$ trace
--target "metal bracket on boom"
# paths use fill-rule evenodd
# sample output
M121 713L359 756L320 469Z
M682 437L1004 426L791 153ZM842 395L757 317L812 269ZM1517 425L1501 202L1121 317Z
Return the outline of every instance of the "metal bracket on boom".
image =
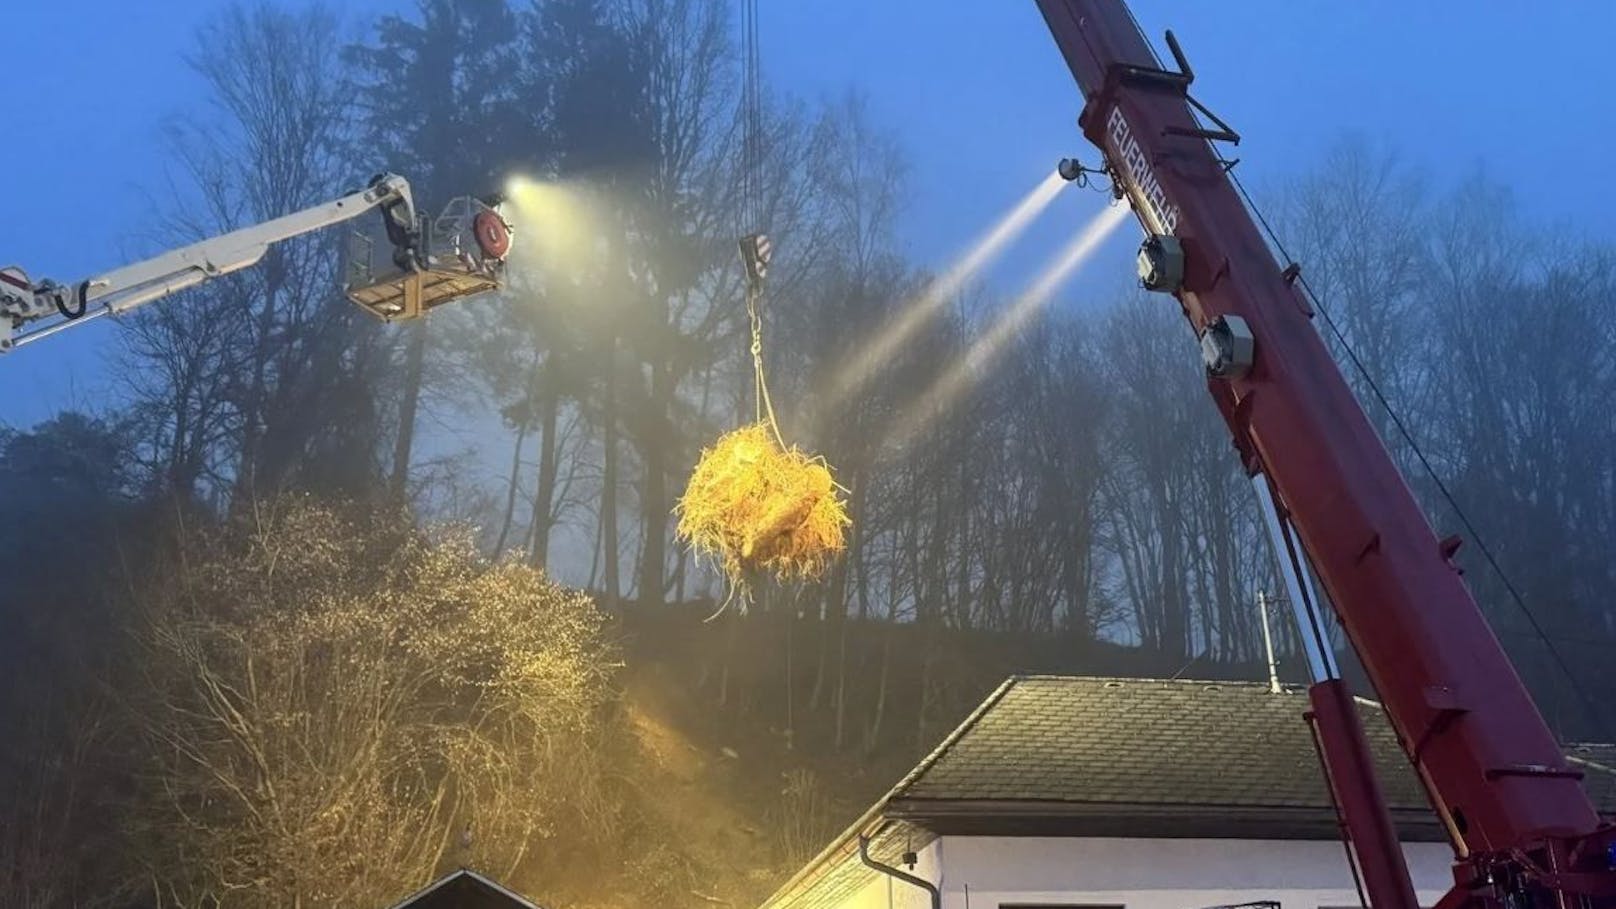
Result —
M1165 39L1179 71L1133 65L1120 66L1120 76L1124 82L1164 87L1182 95L1192 108L1215 125L1216 129L1169 126L1164 130L1167 135L1185 136L1213 141L1222 141L1237 145L1241 137L1228 124L1190 94L1188 89L1196 76L1172 30L1167 30Z
M1090 176L1098 176L1106 178L1110 184L1106 189L1113 197L1119 199L1123 198L1123 192L1109 163L1102 159L1101 167L1089 167L1076 158L1061 158L1057 164L1057 173L1064 181L1076 183L1079 187L1086 188L1090 185Z

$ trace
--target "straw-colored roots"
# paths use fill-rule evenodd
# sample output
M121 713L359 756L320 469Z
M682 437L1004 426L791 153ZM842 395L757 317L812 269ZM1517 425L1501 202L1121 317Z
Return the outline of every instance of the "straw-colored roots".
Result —
M844 531L850 522L830 472L823 462L794 449L781 449L767 424L759 423L727 433L703 452L678 507L678 535L697 551L715 559L735 587L744 590L748 574L767 572L783 581L817 579L845 547Z

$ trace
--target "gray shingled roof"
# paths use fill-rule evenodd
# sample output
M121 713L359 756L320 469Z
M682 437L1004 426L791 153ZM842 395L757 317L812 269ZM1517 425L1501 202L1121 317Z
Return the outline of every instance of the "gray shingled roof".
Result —
M1583 785L1601 812L1608 814L1616 814L1616 744L1576 744L1565 747L1567 760L1584 772Z
M905 800L981 800L1133 805L1330 808L1331 804L1304 716L1308 704L1305 692L1296 688L1274 693L1261 683L1165 681L1059 677L1014 677L995 694L993 705L893 796ZM1391 808L1425 812L1428 804L1377 705L1360 702L1364 720Z
M938 834L1030 832L1076 835L1331 836L1334 814L1303 713L1309 708L1305 690L1291 687L1275 694L1264 683L1022 676L1008 679L901 782L768 900L764 909L809 909L833 904L873 875L857 858L858 834L872 835L872 854L890 864L902 850L918 848ZM1378 704L1358 701L1388 804L1406 835L1440 837L1435 818ZM1572 745L1567 757L1586 771L1585 785L1602 811L1616 810L1616 745Z

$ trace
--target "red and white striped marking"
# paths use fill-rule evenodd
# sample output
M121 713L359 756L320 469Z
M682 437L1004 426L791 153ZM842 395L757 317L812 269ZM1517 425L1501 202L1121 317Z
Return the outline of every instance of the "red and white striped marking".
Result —
M32 285L24 271L17 267L8 267L0 270L0 282L7 284L24 291L32 291Z

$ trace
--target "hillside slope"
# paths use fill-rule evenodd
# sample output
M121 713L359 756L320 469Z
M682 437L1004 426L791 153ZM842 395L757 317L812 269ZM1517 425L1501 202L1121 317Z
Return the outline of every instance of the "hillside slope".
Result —
M1186 668L1181 660L1125 647L1049 637L1036 639L853 623L834 638L820 624L761 614L705 624L697 614L670 610L624 616L619 627L623 645L622 714L632 745L621 775L633 817L622 839L622 865L598 875L540 882L532 894L548 905L603 909L644 905L754 908L892 785L1010 672L1045 672L1166 677ZM1204 678L1253 678L1253 666L1198 664L1187 668Z

